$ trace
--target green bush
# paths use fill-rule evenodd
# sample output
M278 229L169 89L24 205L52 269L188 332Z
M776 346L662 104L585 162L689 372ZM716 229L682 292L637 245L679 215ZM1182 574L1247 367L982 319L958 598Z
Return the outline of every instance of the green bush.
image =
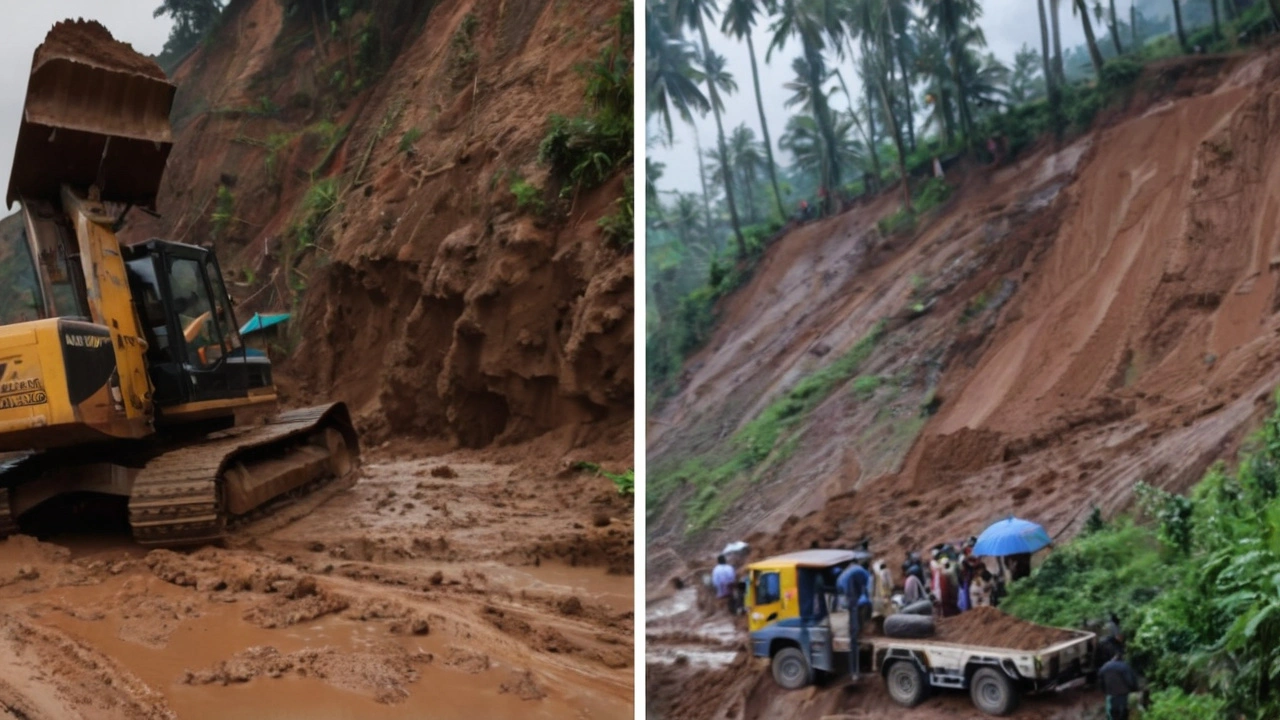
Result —
M855 395L861 399L866 400L872 397L882 384L882 378L876 375L859 376L852 382L852 390Z
M235 201L233 193L226 185L219 185L215 198L214 209L210 215L211 227L211 237L216 240L223 236L234 220L234 207Z
M915 210L917 214L924 213L942 204L950 197L952 190L951 186L942 178L932 177L916 186Z
M1122 56L1107 61L1103 66L1099 85L1107 92L1112 93L1125 90L1131 87L1141 74L1143 65L1129 56Z
M598 220L598 224L606 241L611 245L619 249L625 250L632 247L634 236L634 212L633 183L629 177L624 184L624 192L614 203L615 211Z
M1219 464L1211 468L1186 498L1144 486L1138 491L1139 503L1154 528L1124 519L1100 527L1053 551L1031 576L1014 584L1003 608L1015 614L1046 624L1072 626L1116 612L1129 636L1129 658L1156 691L1151 717L1259 718L1280 716L1280 695L1272 687L1280 665L1280 450L1280 413L1277 409L1247 443L1234 473Z
M901 233L907 233L915 229L916 221L916 214L903 207L890 215L880 219L876 224L882 236L888 237Z
M517 202L517 206L520 210L540 215L546 211L542 188L532 184L520 177L515 177L510 184L510 190Z
M1180 688L1171 688L1152 693L1150 706L1141 716L1142 720L1207 720L1226 717L1226 703L1220 699L1206 694L1187 694Z
M414 150L416 143L423 135L423 131L417 127L413 127L406 131L402 136L399 145L399 152L403 154L407 154Z

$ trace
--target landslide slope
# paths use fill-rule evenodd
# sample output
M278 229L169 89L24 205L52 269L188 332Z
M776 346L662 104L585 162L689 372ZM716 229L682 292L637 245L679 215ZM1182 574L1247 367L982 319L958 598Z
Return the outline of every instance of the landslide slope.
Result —
M217 247L243 322L255 311L294 311L293 334L282 343L277 374L288 400L346 399L370 442L399 433L446 435L465 447L517 442L556 430L566 448L601 442L628 458L632 396L632 257L604 240L597 221L613 212L628 169L593 190L556 196L560 183L537 158L553 114L587 115L584 66L611 44L630 41L614 24L622 3L474 0L355 2L325 23L315 3L231 0L218 30L176 69L175 147L159 200L160 220L134 213L124 235L131 242L155 236ZM542 189L549 212L519 210L511 188L523 180Z
M1280 292L1280 197L1280 53L1201 58L1149 68L1127 106L1102 120L1100 128L1061 147L1045 147L1002 169L970 168L948 178L958 186L952 199L912 235L881 239L874 222L895 209L893 196L874 199L848 212L792 231L770 247L747 287L722 302L717 332L686 367L679 393L657 407L648 425L650 600L668 594L668 580L699 568L725 541L747 539L762 553L871 539L873 549L891 554L973 534L1009 512L1038 520L1056 537L1070 537L1096 504L1107 516L1128 505L1137 481L1184 491L1211 462L1229 455L1280 381Z

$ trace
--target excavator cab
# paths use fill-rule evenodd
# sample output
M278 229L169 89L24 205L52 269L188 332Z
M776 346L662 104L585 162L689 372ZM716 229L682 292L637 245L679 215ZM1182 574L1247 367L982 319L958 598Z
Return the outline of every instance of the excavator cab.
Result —
M239 334L231 303L216 256L204 248L153 239L146 243L123 248L128 277L147 345L147 357L159 422L170 416L215 413L221 401L244 398L251 393L270 392L273 385L269 359L247 353Z

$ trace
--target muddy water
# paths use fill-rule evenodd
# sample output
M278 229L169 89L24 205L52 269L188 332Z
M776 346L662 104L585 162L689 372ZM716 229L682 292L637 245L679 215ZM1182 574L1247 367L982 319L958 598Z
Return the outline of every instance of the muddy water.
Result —
M518 590L526 589L547 590L572 593L584 602L591 600L603 605L616 612L624 612L634 608L634 577L610 574L600 567L575 567L560 563L544 562L539 566L532 565L516 567L500 565L481 566L481 570L491 578L502 580Z
M179 623L163 648L152 648L121 639L121 624L113 620L83 620L57 613L46 618L47 623L98 648L166 697L170 706L181 720L218 720L229 717L261 718L265 720L388 718L429 718L468 720L489 717L554 718L624 718L630 711L629 700L562 690L554 683L543 683L547 697L533 703L501 691L500 685L510 678L512 669L495 660L487 671L471 674L437 664L457 638L431 636L407 638L388 636L386 628L332 617L285 629L262 629L241 621L242 606L232 603L206 610L203 615ZM397 704L382 704L365 694L334 687L318 679L289 676L277 679L262 677L234 685L188 685L182 682L186 671L207 668L248 648L268 645L285 654L308 648L334 647L343 652L358 652L386 642L396 642L411 652L431 652L438 660L419 667L420 680L408 686L409 697ZM57 599L70 607L103 597L101 587L66 588ZM175 599L182 594L159 586L148 588Z

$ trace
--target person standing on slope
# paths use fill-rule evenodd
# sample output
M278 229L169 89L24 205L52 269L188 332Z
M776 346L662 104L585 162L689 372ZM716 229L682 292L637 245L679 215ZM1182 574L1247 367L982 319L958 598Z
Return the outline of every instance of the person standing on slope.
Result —
M1109 662L1103 665L1098 674L1099 687L1106 697L1106 706L1107 720L1129 720L1128 700L1129 694L1141 690L1137 675L1123 658L1123 650L1118 650Z
M864 614L869 614L871 603L868 593L872 583L872 576L865 566L867 559L861 559L850 564L837 579L836 584L838 592L848 600L849 614L850 660L850 675L855 682L859 679L859 648L858 639L864 619Z
M734 605L734 586L736 579L736 571L727 561L725 554L717 557L717 564L712 571L711 580L716 592L717 599L724 602L729 613L733 615L735 610Z

